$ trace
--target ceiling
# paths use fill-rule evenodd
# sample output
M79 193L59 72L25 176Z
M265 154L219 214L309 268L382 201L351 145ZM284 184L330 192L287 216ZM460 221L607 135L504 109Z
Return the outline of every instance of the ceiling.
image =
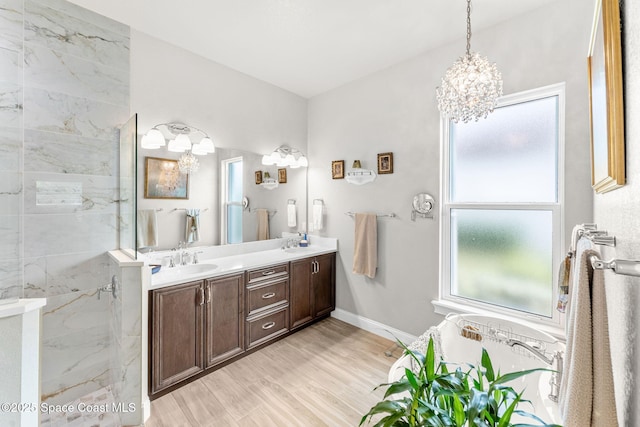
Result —
M181 0L70 0L74 3L126 24L134 29L175 45L214 61L307 98L321 93L439 46L460 40L460 53L464 53L466 26L466 2L462 0ZM472 12L473 31L478 31L557 0L474 0Z

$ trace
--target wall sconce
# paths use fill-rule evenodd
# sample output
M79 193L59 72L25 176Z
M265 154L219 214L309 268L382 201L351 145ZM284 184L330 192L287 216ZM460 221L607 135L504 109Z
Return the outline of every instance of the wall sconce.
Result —
M260 184L263 188L268 190L272 190L278 187L279 185L278 181L275 179L271 177L269 172L264 172L263 175L263 180L261 184Z
M281 145L270 154L262 156L262 165L275 165L279 167L289 167L291 168L308 167L308 159L298 150L285 145Z
M352 165L352 169L348 170L345 175L345 180L349 183L356 185L362 185L371 182L375 180L377 175L373 170L362 169L360 160L355 160Z
M203 131L197 128L180 123L163 123L155 126L146 133L142 138L141 143L141 147L145 149L157 149L166 145L167 151L184 153L178 160L179 169L181 173L189 174L197 171L199 167L199 163L195 155L204 155L215 152L215 147L209 136ZM167 145L167 138L169 141ZM195 144L193 140L197 141Z

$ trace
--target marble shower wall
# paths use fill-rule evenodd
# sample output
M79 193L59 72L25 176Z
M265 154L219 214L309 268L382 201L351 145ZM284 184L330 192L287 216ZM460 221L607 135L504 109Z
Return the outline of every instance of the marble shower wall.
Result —
M117 219L118 181L118 128L129 118L129 27L62 0L0 0L0 189L0 296L47 297L47 304L43 311L42 399L50 403L65 403L110 384L110 315L110 297L105 293L99 300L97 289L110 280L107 252L118 247Z

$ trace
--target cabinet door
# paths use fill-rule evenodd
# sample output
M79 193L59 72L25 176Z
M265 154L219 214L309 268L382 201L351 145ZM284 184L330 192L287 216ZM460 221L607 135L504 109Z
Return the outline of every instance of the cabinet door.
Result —
M335 309L335 254L326 254L315 258L316 265L313 271L313 285L314 293L313 316L314 318L326 315Z
M206 314L205 318L206 344L206 368L222 362L243 352L244 348L244 287L243 274L211 280L206 280Z
M151 386L152 394L200 372L204 369L202 353L203 331L203 316L204 290L202 281L198 281L152 291L151 304L152 321L151 326L151 357L152 361Z
M290 330L298 327L312 320L313 318L313 299L312 274L312 261L310 258L291 262L290 277Z

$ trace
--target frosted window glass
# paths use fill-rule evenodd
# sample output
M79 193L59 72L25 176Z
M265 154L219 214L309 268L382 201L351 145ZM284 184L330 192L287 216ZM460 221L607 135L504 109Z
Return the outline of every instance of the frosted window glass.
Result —
M240 205L227 205L227 243L231 244L236 243L242 243L242 211L243 207Z
M484 120L468 123L451 123L450 134L450 201L455 202L557 202L557 148L558 96L554 96L498 108Z
M229 201L241 202L243 197L243 164L242 160L240 160L228 164L229 170L229 175L228 180L229 186L228 190L229 198L228 196Z
M534 210L495 210L451 209L451 294L487 303L545 316L551 317L553 289L552 266L552 211Z

